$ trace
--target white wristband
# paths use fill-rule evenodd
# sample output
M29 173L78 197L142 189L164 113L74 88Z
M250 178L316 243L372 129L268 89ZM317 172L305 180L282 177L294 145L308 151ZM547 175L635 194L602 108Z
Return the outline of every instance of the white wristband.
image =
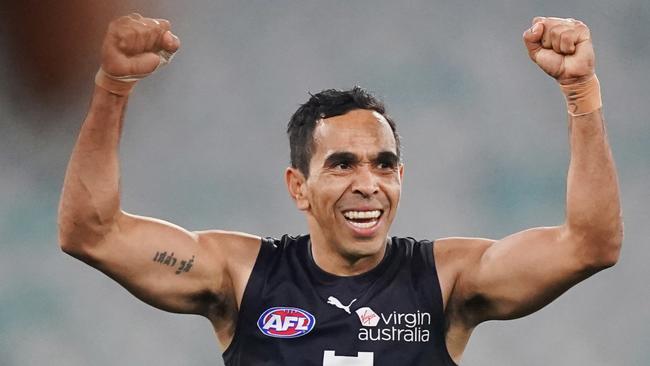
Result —
M173 58L174 54L164 50L158 51L159 59L159 63L151 73L119 76L112 75L106 72L100 67L96 75L95 80L96 85L116 95L125 96L129 95L137 82L157 71L160 67L167 65Z

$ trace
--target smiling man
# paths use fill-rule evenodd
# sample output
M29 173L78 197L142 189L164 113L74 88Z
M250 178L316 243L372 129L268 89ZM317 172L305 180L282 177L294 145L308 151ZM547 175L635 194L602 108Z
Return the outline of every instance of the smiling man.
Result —
M286 170L286 179L289 190L299 209L305 212L312 242L317 243L312 250L313 256L322 268L329 272L346 276L362 273L372 268L380 261L384 254L389 228L395 216L400 195L403 166L400 161L397 135L394 123L383 115L384 109L381 103L360 88L355 88L348 92L326 90L314 96L295 113L288 127L291 149L291 167Z
M314 95L292 116L288 128L292 165L284 172L289 193L308 221L309 235L276 239L218 230L191 232L169 223L124 212L120 205L118 148L127 99L135 84L169 61L181 44L171 32L169 21L134 14L112 21L103 44L101 64L90 109L82 128L67 170L59 211L59 233L62 250L106 273L140 299L162 310L203 315L212 323L223 350L226 365L458 365L473 328L486 320L518 318L540 309L575 284L616 263L623 238L617 178L601 114L600 88L594 72L594 55L588 27L573 19L537 18L523 36L530 58L558 82L567 99L571 153L567 185L566 218L562 226L533 228L498 240L456 237L432 241L388 236L397 211L404 169L401 161L399 136L382 103L362 89L324 91Z

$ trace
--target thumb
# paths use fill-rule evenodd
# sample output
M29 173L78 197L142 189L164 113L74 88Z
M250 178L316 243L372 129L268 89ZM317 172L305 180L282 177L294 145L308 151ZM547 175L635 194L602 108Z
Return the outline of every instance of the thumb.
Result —
M536 22L533 26L525 31L523 35L523 40L526 47L529 55L532 60L535 61L537 52L542 48L541 42L544 31L544 24L541 22Z
M163 34L161 42L161 45L164 50L170 53L174 53L178 50L180 46L180 42L179 38L170 31L168 30Z

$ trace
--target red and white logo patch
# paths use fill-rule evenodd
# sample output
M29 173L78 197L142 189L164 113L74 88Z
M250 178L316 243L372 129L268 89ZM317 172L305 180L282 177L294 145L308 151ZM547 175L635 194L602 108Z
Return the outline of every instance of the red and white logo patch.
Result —
M380 319L379 315L374 312L371 308L367 307L363 307L356 310L356 312L362 325L368 327L376 327Z
M258 327L262 333L268 336L280 338L293 338L302 336L310 332L315 327L315 317L307 311L298 308L288 307L275 307L269 309L262 313L257 323Z

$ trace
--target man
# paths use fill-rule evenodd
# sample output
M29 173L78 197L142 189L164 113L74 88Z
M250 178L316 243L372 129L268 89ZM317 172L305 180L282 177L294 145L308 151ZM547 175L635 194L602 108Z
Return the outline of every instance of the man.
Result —
M315 95L292 116L288 129L292 160L284 175L290 195L307 219L310 235L275 239L224 231L191 232L166 222L123 212L120 205L118 155L117 151L126 103L134 84L163 65L181 44L171 32L169 21L134 14L112 21L105 38L92 103L69 163L60 205L59 226L61 249L109 275L140 299L162 310L203 315L211 321L223 350L226 365L427 365L458 365L473 328L485 320L518 318L540 309L575 284L616 263L623 238L617 178L602 119L600 91L594 72L594 55L588 27L579 20L537 17L523 36L530 58L559 83L567 98L571 151L567 186L566 219L561 226L533 228L499 240L453 237L431 241L387 236L400 199L403 171L397 129L379 101L358 87L349 91L327 90Z

